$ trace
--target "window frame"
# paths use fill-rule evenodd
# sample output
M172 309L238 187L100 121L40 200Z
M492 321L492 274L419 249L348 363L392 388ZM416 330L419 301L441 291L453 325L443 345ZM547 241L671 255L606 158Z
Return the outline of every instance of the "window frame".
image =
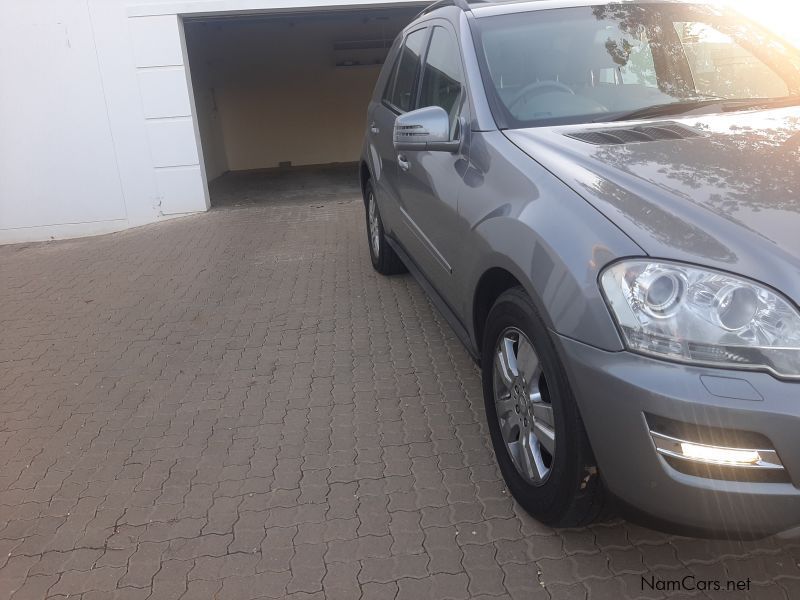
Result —
M431 37L431 25L427 22L410 31L404 36L397 53L390 78L384 91L381 101L382 104L397 115L403 114L415 109L419 99L419 94L422 72L423 72ZM393 98L396 87L398 73L404 50L410 36L424 30L424 35L419 64L414 79L411 95L413 99L409 111L403 110L392 103L391 98Z

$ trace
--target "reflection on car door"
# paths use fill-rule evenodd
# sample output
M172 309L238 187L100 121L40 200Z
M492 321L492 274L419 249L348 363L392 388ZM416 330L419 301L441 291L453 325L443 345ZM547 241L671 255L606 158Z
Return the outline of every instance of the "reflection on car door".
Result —
M426 26L408 33L398 54L392 74L389 79L381 101L374 108L369 117L369 134L374 176L377 183L377 198L384 226L390 235L397 236L396 225L403 222L403 217L399 207L401 201L397 187L397 156L393 144L393 134L394 124L398 114L409 110L415 98L416 84L421 66L421 56L426 44L428 31Z
M413 252L418 265L451 307L456 305L453 286L445 284L452 274L461 240L457 239L458 196L463 180L456 168L466 163L466 146L463 142L458 152L432 151L404 151L400 153L406 166L398 171L398 189L409 225L422 252ZM455 34L444 23L433 27L424 63L416 108L440 105L450 116L450 139L463 138L462 119L466 110L463 71L459 47Z

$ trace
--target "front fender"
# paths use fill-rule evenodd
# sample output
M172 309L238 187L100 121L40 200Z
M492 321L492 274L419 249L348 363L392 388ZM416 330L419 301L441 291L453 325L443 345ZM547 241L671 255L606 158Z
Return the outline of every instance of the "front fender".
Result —
M496 220L482 224L480 234L497 241L491 245L491 249L475 267L472 277L477 283L489 269L499 268L511 273L527 291L548 328L556 333L611 352L624 349L618 333L598 286L599 270L617 257L600 243L591 249L584 248L579 244L562 243L557 236L544 235L520 222Z
M474 314L476 289L484 273L494 268L501 268L512 274L528 292L549 329L556 333L608 351L621 351L623 347L617 329L600 291L598 280L601 270L612 261L625 256L642 255L643 251L607 219L562 182L514 146L499 131L490 135L482 135L480 153L489 158L480 185L466 190L459 207L471 230L473 241L465 288L473 292L466 314Z

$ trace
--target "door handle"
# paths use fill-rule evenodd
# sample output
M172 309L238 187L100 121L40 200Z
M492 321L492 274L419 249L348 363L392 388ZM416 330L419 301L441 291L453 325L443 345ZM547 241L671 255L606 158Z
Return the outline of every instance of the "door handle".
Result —
M379 134L380 130L377 126L375 122L372 122L370 126L370 132L375 135Z
M404 171L408 171L412 165L410 163L404 154L398 154L397 159L399 167Z

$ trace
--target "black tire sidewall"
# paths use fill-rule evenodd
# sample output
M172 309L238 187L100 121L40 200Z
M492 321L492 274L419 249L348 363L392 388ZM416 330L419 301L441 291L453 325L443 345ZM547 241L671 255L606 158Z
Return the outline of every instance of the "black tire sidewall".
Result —
M491 310L486 325L482 351L482 379L487 419L493 444L500 469L512 495L528 512L544 523L554 525L562 519L580 485L580 473L586 460L582 424L563 368L547 329L538 315L532 302L521 289L514 289L502 295ZM533 345L542 365L554 413L556 449L550 474L543 484L534 487L523 479L514 467L501 434L494 399L494 354L498 338L509 327L515 327L523 331Z
M374 268L378 268L381 263L381 259L384 252L384 247L385 243L383 232L383 225L381 219L377 201L372 183L368 181L365 186L364 192L365 202L365 219L367 231L367 238L370 256ZM379 232L379 250L376 256L373 249L370 225L369 210L370 196L372 196L375 207Z

